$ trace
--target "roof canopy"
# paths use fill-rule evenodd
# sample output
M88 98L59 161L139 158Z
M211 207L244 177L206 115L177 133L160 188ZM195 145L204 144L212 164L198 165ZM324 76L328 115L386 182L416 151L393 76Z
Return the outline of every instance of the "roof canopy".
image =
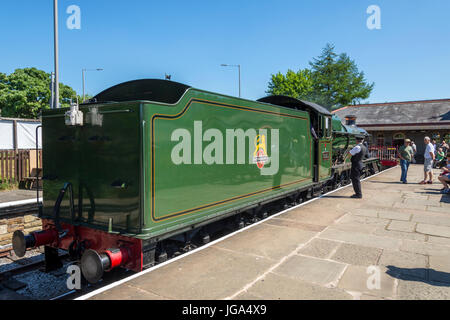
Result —
M304 110L316 112L327 115L331 115L331 113L325 108L319 105L314 103L293 98L288 96L278 95L272 95L256 100L259 102L267 103L286 107L300 110Z
M349 106L336 110L333 113L342 118L350 114L356 116L356 126L377 127L393 127L400 126L412 128L428 126L450 128L450 99L443 99L441 100L417 101L394 103L372 104Z

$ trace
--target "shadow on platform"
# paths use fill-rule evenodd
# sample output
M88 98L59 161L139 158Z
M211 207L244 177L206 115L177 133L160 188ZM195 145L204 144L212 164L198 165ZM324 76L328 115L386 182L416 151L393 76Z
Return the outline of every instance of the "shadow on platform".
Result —
M398 181L366 181L369 183L375 183L390 184L402 184L402 182ZM414 184L412 181L411 183L407 183L410 184Z
M386 274L390 275L390 276L401 280L410 281L422 282L433 286L450 287L450 273L439 271L433 269L425 268L401 268L390 265L387 268Z
M338 198L355 199L350 197L351 196L346 196L330 195L325 195L321 198Z

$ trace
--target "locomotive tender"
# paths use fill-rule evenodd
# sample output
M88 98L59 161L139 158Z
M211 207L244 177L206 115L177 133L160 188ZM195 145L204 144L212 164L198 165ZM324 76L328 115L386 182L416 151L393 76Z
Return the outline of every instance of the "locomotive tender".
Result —
M48 265L57 263L57 248L65 249L76 259L81 258L82 273L89 282L96 283L106 271L119 267L138 271L168 258L163 245L167 239L187 241L200 234L204 242L208 242L208 226L231 219L242 226L243 215L266 217L265 205L284 199L297 203L347 183L350 164L344 157L355 144L355 136L368 134L355 126L343 125L339 119L317 104L282 96L271 96L255 101L232 97L196 89L171 81L150 79L126 82L110 88L70 112L66 109L44 110L42 117L43 155L43 204L39 212L44 230L27 235L17 230L13 237L13 248L18 256L23 256L27 247L45 246L45 258ZM379 171L378 159L365 159L367 175Z

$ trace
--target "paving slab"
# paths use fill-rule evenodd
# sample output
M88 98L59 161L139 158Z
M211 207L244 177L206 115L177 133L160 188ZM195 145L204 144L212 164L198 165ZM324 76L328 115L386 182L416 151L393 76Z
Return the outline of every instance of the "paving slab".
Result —
M409 221L411 217L411 214L402 212L398 212L400 211L393 209L389 211L385 211L383 210L378 212L379 218L389 219L396 220L398 220Z
M275 226L281 226L285 227L296 228L308 231L319 232L325 229L326 227L315 224L311 224L298 222L293 220L281 218L273 218L264 223Z
M369 217L363 216L347 215L338 220L337 224L342 224L349 223L361 225L369 225L378 227L381 226L385 226L390 222L389 220L385 218Z
M450 251L448 255L441 256L437 256L433 255L429 257L430 271L430 275L429 273L430 280L435 281L441 282L450 283Z
M222 299L233 294L248 283L249 279L254 279L272 266L273 261L267 259L255 257L212 247L203 250L179 260L175 263L169 264L145 275L126 282L131 288L120 287L125 291L121 296L132 295L136 294L134 288L138 288L157 295L171 299ZM107 294L106 298L115 298L114 294Z
M331 259L337 261L353 265L367 266L376 264L383 250L378 248L367 247L351 244L345 243L340 246L332 256Z
M375 231L378 227L377 226L372 224L352 223L348 222L350 223L337 223L332 225L333 228L336 229L344 231L352 232L367 233L369 234L375 232Z
M359 233L355 232L349 232L336 229L330 227L322 232L319 237L324 239L341 241L359 245L363 246L380 248L385 249L397 249L400 247L401 241L398 239L383 237L370 234Z
M400 248L401 251L405 251L410 252L417 253L425 255L444 255L448 254L449 250L448 246L433 243L418 241L413 240L403 239Z
M274 273L296 279L307 281L316 284L327 285L332 286L340 277L345 269L346 265L341 263L311 257L294 255L273 271Z
M377 228L374 233L375 235L393 238L400 239L406 239L420 241L425 242L427 237L427 235L421 234L414 232L407 232L391 230L388 230L384 228Z
M386 268L382 267L375 269L362 266L352 266L354 265L348 267L339 282L337 287L344 290L358 293L368 295L367 300L371 296L387 298L391 298L395 296L395 279L387 274L386 273Z
M114 300L166 300L170 298L161 296L152 292L150 292L139 287L136 287L126 283L122 286L113 288L107 292L103 292L93 297L92 296L92 300L110 300L112 295Z
M399 202L395 202L393 208L399 208L410 209L421 210L425 211L426 209L426 205L420 205L408 203Z
M422 212L419 214L413 214L411 221L428 224L432 224L441 226L445 226L450 227L450 215L440 214L442 213L428 212Z
M265 279L258 281L255 285L250 288L249 293L250 294L272 300L303 299L312 300L351 300L353 299L352 295L341 290L326 288L322 286L312 284L312 283L277 274L270 273Z
M293 251L302 244L305 243L317 234L317 232L308 231L295 228L280 226L275 226L264 223L250 229L245 232L242 232L215 245L215 247L221 248L245 254L259 256L274 260L279 260Z
M408 232L412 232L415 230L416 222L406 221L400 221L394 220L387 226L387 230L394 231Z
M338 242L318 238L314 239L301 249L297 252L302 255L310 256L320 258L329 258L333 253L341 244L341 242Z
M444 284L437 282L428 282L409 280L399 280L397 291L397 299L406 300L450 300L450 287L448 284Z
M450 238L450 227L437 225L431 224L418 223L417 225L416 232L430 235L443 237Z
M395 267L398 272L403 275L409 275L420 278L426 279L427 275L427 268L428 259L425 255L408 252L403 252L387 250L383 250L379 260L379 265L386 266L390 266Z
M432 206L436 206L440 207L440 202L438 198L432 199L427 198L429 199L424 200L423 197L409 197L411 198L406 198L402 203L415 205L423 206L421 205Z
M440 237L432 236L428 236L428 242L432 243L445 245L450 246L450 238Z
M378 218L378 212L376 209L372 208L358 208L353 210L350 212L353 216L354 215L369 217Z
M333 203L330 210L324 210L324 207L317 206L316 203L319 203L323 200L321 199L312 203L311 204L311 208L308 204L308 209L306 210L302 207L289 211L282 215L282 219L287 219L302 223L314 224L322 226L326 226L330 224L345 214L346 210L339 208L337 203Z
M240 294L234 298L232 299L235 300L255 300L253 301L260 300L265 300L263 299L270 300L267 298L261 297L254 295L251 294L247 292L243 292L245 293Z
M429 211L434 212L438 212L445 213L450 215L450 210L448 205L442 205L445 203L441 203L441 206L437 207L438 206L427 206L426 210Z

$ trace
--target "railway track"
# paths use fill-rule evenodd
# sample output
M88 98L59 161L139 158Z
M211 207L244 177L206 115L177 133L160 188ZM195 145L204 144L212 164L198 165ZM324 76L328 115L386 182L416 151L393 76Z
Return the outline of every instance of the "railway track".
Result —
M0 217L5 216L9 216L14 214L23 213L29 213L38 212L38 199L42 202L42 198L33 198L31 199L21 200L4 203L0 203Z

